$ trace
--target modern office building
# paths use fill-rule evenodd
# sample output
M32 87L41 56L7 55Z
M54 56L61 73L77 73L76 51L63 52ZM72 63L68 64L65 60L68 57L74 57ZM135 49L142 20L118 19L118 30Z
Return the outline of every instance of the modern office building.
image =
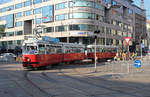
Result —
M5 4L0 5L0 25L6 25L5 33L1 33L0 41L0 45L9 49L13 49L16 46L20 46L26 35L31 35L35 34L39 32L41 36L47 35L51 37L56 37L60 39L60 41L67 42L87 44L94 44L94 39L93 35L95 30L99 30L101 32L96 36L98 36L97 43L105 45L115 45L119 46L123 49L127 49L126 43L124 41L124 37L132 37L129 45L131 46L135 40L135 15L134 6L132 5L133 1L131 0L15 0Z

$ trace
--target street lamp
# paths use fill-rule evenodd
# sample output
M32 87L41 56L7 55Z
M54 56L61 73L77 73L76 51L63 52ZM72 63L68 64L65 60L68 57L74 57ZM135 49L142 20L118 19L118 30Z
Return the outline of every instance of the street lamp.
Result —
M100 32L100 30L95 30L94 32L95 36L94 34L95 44L94 48L95 46L94 50L94 54L95 58L94 62L95 66L95 71L96 73L97 65L97 59L98 59L96 54L97 52L96 51L97 47L96 49L97 41L97 36Z

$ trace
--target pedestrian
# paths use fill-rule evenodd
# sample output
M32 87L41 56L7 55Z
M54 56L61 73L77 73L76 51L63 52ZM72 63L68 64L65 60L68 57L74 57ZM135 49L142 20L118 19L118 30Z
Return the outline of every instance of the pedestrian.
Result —
M114 58L115 61L117 61L119 57L119 53L117 52Z
M137 56L137 52L135 52L134 57L135 59Z
M122 54L122 60L125 61L126 59L126 53L124 51Z
M135 55L133 51L132 54L132 60L134 60Z

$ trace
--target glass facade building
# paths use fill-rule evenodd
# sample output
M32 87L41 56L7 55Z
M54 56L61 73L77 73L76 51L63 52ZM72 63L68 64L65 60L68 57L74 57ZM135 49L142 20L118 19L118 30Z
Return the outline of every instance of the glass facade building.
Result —
M115 45L124 46L126 45L122 42L124 37L132 37L134 42L134 13L136 12L140 13L140 10L136 9L133 8L130 2L129 1L127 5L121 4L123 0L74 0L70 1L66 0L17 0L14 2L7 3L1 6L0 7L0 24L2 24L6 25L6 35L1 35L3 38L0 38L0 41L4 41L3 39L6 41L15 41L13 40L9 40L5 39L7 36L17 38L19 39L14 43L17 43L17 41L23 41L24 39L24 35L29 35L34 34L35 29L36 29L41 26L42 26L43 31L42 29L41 35L47 35L53 37L57 37L64 42L70 42L83 43L92 44L94 43L94 39L92 36L95 34L93 33L96 29L100 31L97 42L102 45ZM114 5L120 4L120 8L115 9L115 8L111 9L113 8L108 9L107 3ZM78 37L77 41L74 40ZM127 3L127 1L124 2ZM132 43L129 44L132 45ZM12 33L7 33L10 32Z

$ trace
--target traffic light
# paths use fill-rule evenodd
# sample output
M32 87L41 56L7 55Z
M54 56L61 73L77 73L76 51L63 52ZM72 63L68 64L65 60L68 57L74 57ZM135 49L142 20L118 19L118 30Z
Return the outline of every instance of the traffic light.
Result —
M100 32L100 30L96 30L95 29L94 34L99 34Z
M95 34L94 39L97 39L97 36Z

